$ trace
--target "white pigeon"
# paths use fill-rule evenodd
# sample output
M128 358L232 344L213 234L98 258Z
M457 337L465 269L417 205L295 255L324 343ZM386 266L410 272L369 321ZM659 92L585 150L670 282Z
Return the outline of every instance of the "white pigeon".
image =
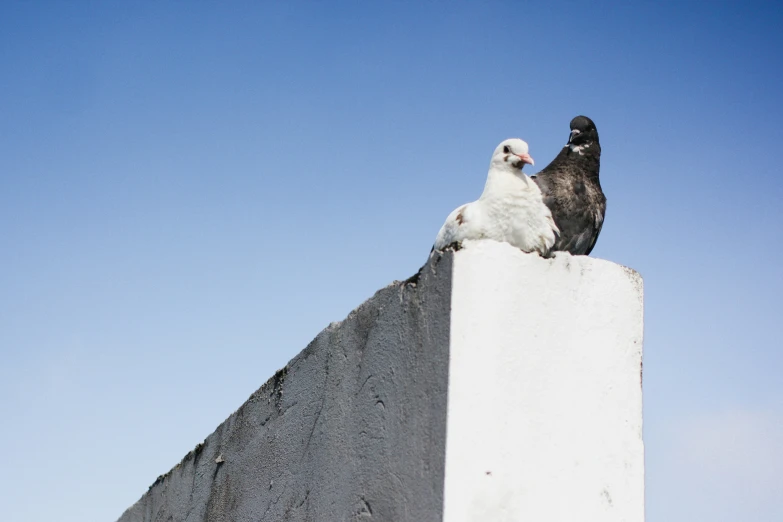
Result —
M441 251L452 243L465 240L488 239L508 243L526 252L537 252L543 256L547 255L555 242L559 231L548 207L544 204L541 192L537 184L522 172L523 165L535 163L528 152L528 144L520 139L509 139L502 142L493 153L484 191L478 200L461 206L453 211L447 218L436 238L434 248Z

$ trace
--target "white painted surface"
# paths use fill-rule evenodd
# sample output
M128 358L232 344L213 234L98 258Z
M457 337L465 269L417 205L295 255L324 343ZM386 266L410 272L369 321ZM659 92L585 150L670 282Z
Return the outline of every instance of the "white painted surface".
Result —
M642 399L640 378L643 328L641 279L635 272L610 262L580 256L560 255L551 261L520 251L506 244L484 241L469 243L455 254L453 272L444 513L444 521L637 522L644 521L644 457L642 437Z

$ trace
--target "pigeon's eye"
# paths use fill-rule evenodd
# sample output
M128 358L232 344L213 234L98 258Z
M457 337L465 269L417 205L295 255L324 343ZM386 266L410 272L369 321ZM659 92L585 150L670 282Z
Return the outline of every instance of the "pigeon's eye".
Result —
M509 153L510 151L510 150L509 146L504 146L503 151L505 153Z

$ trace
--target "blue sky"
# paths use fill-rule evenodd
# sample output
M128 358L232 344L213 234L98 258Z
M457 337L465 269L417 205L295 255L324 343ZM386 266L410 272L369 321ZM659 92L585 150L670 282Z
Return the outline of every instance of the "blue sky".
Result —
M539 169L554 157L567 138L570 118L583 113L596 120L603 148L601 180L609 201L606 221L593 255L633 267L645 277L645 426L648 522L783 520L783 396L780 295L783 218L779 145L783 115L783 8L772 2L676 2L594 3L298 2L280 3L24 2L6 1L0 7L0 403L5 470L0 479L2 510L8 522L115 520L159 475L173 466L330 322L339 320L380 287L416 272L449 210L480 195L492 149L508 136L525 138Z

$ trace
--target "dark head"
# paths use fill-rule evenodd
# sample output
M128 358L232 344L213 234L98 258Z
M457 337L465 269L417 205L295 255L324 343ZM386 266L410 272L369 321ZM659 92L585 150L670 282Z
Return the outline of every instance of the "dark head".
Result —
M598 143L599 141L597 130L593 121L589 118L585 116L577 116L571 120L570 125L571 131L568 142L572 149L585 146L588 148L594 143Z

